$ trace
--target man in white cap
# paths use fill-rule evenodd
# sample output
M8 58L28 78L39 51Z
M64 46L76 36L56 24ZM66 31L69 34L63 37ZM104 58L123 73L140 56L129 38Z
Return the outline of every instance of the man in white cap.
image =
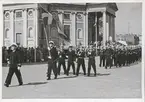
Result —
M47 80L50 80L51 78L51 72L53 69L54 76L55 74L55 79L57 79L57 68L56 64L58 57L58 53L56 47L54 46L54 42L53 41L49 41L48 54L48 64L47 77L48 77Z
M21 62L20 57L17 51L16 52L17 45L16 44L12 44L11 47L12 52L10 53L7 59L7 62L9 66L9 71L4 85L7 87L9 87L9 86L11 83L11 79L14 73L16 74L19 84L20 85L24 84L23 83L21 74L20 70L19 70L21 66Z

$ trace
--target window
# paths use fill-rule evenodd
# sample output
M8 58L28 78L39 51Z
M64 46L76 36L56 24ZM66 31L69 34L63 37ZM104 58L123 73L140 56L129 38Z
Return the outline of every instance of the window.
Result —
M68 36L66 37L70 38L70 25L64 25L64 33Z
M78 20L82 20L82 15L80 14L78 14L77 17Z
M33 15L33 11L30 10L28 13L29 17L32 17Z
M10 34L10 33L9 29L6 29L5 34L5 38L9 38Z
M83 34L82 36L82 30L80 29L78 29L78 39L82 39Z
M70 17L70 14L64 14L64 19L68 19L69 21Z
M16 13L16 18L18 18L22 17L22 13L23 12L19 11L17 12Z
M5 13L5 17L7 20L10 16L10 15L7 11L7 13Z
M31 26L29 29L28 37L30 38L33 38L33 30Z

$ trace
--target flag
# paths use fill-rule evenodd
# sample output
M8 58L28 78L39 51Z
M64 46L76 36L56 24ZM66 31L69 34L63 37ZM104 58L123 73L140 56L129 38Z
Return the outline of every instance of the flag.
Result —
M69 39L67 35L65 34L63 30L64 30L62 23L61 23L57 13L53 12L52 16L53 14L53 18L56 22L56 25L58 30L58 34L59 34L61 38L62 36L65 40L69 41Z
M48 25L52 24L52 20L53 20L52 14L48 12L49 13L42 13L42 19L48 18L47 19L47 23Z
M60 34L66 38L68 37L63 33L65 32L61 31L59 27L57 25L58 33Z

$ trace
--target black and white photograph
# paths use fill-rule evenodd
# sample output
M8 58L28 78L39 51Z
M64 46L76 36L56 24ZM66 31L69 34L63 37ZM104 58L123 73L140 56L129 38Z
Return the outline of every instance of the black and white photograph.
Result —
M142 12L143 2L93 2L95 3L89 2L71 3L64 2L60 3L55 2L53 3L48 2L42 3L2 3L3 23L2 44L1 48L2 52L2 99L75 99L120 99L124 98L127 99L131 98L135 99L139 99L143 97L142 92L142 23Z

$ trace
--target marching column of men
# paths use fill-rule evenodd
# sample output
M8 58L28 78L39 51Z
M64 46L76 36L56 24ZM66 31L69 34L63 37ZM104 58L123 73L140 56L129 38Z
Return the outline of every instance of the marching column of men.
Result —
M128 66L133 63L141 60L141 47L135 47L137 48L133 47L117 46L107 45L106 48L102 47L101 48L99 52L100 60L100 64L99 64L101 68L102 62L104 67L105 65L106 70L108 66L109 67L111 68L113 66L120 67L124 66Z
M77 76L79 75L80 67L82 67L84 74L85 76L86 74L85 57L88 57L88 76L90 76L90 72L91 68L92 67L94 71L94 76L96 76L96 64L95 60L96 52L97 51L93 50L93 46L90 46L88 51L86 52L84 48L85 47L80 46L78 50L76 52L73 48L73 46L69 46L68 52L66 53L65 53L62 45L58 51L57 51L55 47L54 46L54 42L52 41L50 41L49 44L50 45L48 49L49 56L47 57L49 58L48 63L48 70L47 77L49 78L46 80L50 80L51 71L49 71L53 69L54 75L55 75L55 79L57 78L57 74L60 75L61 65L62 65L64 70L64 74L68 75L67 76L71 73L69 73L71 67L72 67L73 73L73 75L77 75ZM75 61L77 64L77 68L75 71ZM65 59L67 59L67 69L66 67L66 63ZM56 62L58 62L58 67L57 69ZM55 50L51 51L52 48L55 48Z
M95 58L98 53L100 57L100 63L99 65L101 68L102 64L104 68L105 66L105 69L110 68L113 66L118 67L126 66L130 65L135 62L140 61L141 61L141 47L130 47L118 46L109 44L106 46L102 46L98 48L100 49L94 49L92 45L89 46L88 49L85 49L85 48L81 46L75 51L73 48L73 46L69 46L69 48L67 52L64 51L64 47L62 45L58 51L53 41L51 41L50 40L49 45L46 55L48 58L47 81L51 79L51 71L53 70L55 80L56 78L57 80L57 75L60 75L61 66L63 66L64 74L69 75L70 67L72 67L73 73L73 74L77 76L79 75L80 67L82 67L85 76L86 74L85 58L89 59L88 60L88 70L87 75L90 76L91 67L92 67L94 72L94 76L98 75L97 74L96 66L96 62ZM14 73L15 73L18 79L19 85L22 85L23 83L21 73L19 69L20 69L21 65L21 60L19 50L17 50L17 45L15 44L14 43L11 47L12 52L8 55L7 60L7 62L9 66L9 71L4 85L8 88L11 82L11 79ZM75 71L75 63L77 63L77 67ZM67 68L66 65L66 58L67 60Z

